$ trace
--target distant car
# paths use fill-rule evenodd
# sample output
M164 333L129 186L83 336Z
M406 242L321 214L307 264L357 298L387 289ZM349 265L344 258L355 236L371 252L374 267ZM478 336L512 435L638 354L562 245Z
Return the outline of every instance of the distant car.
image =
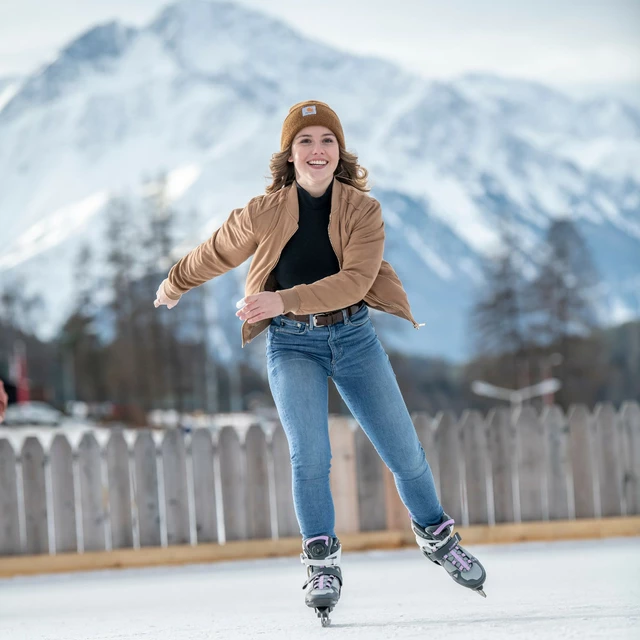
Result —
M59 426L65 418L64 414L46 403L37 401L10 405L7 409L3 424L8 426L15 425L32 425Z

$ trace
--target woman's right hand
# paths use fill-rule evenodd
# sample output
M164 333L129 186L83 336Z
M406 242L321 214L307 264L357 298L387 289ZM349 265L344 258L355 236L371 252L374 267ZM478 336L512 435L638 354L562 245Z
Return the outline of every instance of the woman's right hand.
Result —
M154 307L157 308L162 305L166 305L169 310L174 307L178 304L179 300L172 299L167 296L164 289L164 282L167 280L164 280L160 285L156 293L156 298L154 302Z

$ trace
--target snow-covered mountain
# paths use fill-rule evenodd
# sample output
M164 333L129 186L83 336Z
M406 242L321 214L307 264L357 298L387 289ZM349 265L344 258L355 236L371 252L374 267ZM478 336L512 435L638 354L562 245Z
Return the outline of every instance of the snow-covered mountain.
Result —
M379 319L388 344L408 352L463 357L471 344L466 335L468 309L481 278L477 260L499 247L498 229L507 217L515 224L526 251L532 251L551 219L572 215L589 242L604 282L599 299L602 317L614 322L638 312L632 286L640 271L640 112L617 99L576 100L540 84L476 75L431 83L383 60L353 56L305 38L279 21L232 3L188 0L165 8L146 28L134 29L115 22L95 27L66 46L55 62L22 81L16 93L0 109L0 283L23 274L31 290L41 290L47 301L47 313L40 323L43 333L52 332L68 310L73 288L72 265L79 245L88 238L99 249L104 243L104 205L113 194L139 195L142 180L166 171L179 233L178 255L205 238L235 208L264 190L270 155L279 148L280 126L290 104L312 97L330 103L341 116L349 149L355 150L371 174L374 196L382 202L387 228L386 258L395 266L408 291L416 319L427 326L418 332L398 318ZM238 353L240 338L234 303L241 295L245 267L210 283L221 328L215 335L220 347Z
M20 85L20 78L15 76L2 76L0 79L0 112L4 107L15 95L19 89Z

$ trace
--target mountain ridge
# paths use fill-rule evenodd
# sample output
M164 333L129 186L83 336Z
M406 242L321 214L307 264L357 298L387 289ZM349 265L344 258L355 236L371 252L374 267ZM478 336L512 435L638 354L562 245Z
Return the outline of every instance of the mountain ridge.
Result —
M605 283L599 303L605 323L609 306L634 311L633 293L620 280L640 271L640 216L640 112L617 101L579 101L544 85L476 73L447 81L426 81L390 62L343 53L307 39L275 19L233 4L192 0L164 8L146 27L134 28L115 22L95 27L75 38L52 64L32 75L0 112L0 173L6 182L0 193L0 224L5 231L6 245L0 252L0 280L26 273L33 284L51 289L49 273L55 273L56 290L65 292L45 324L54 332L71 297L71 253L86 237L99 247L103 209L110 195L129 194L135 201L149 176L168 173L179 234L176 256L209 235L233 209L264 190L269 157L278 148L281 123L290 105L309 96L329 102L341 116L349 147L371 172L373 195L381 201L387 227L386 258L397 268L425 330L415 332L385 319L385 337L395 349L458 358L467 355L466 317L481 278L480 261L500 247L500 226L509 222L520 236L529 272L537 266L534 249L551 220L570 214L590 239ZM240 357L234 309L217 308L230 351ZM241 297L243 267L218 288ZM197 221L187 233L186 217L198 210Z

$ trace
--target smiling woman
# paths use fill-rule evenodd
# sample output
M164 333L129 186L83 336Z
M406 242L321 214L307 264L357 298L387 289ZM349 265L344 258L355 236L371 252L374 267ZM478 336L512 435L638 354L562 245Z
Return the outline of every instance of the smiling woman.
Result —
M339 159L339 150L336 136L328 128L320 126L311 126L303 129L294 139L288 162L292 162L297 170L297 183L315 198L323 195L332 181Z
M333 177L364 192L369 190L367 185L368 171L359 165L357 156L346 151L342 126L336 114L324 103L318 102L311 106L316 110L303 113L305 102L292 106L284 123L281 136L281 151L273 155L270 166L273 181L266 189L266 193L274 193L296 181L313 195L320 195L325 192L328 185ZM308 169L304 158L309 158L309 166L326 161L326 169L317 174ZM313 115L314 126L304 126L308 123Z
M243 322L243 344L267 329L266 352L269 384L290 448L294 505L302 538L302 560L307 569L305 603L316 610L325 626L342 590L341 545L335 531L335 515L329 479L331 449L328 428L328 378L332 378L339 393L394 476L398 492L408 510L418 546L429 560L442 566L457 583L482 594L486 571L459 543L460 538L439 501L431 472L387 355L370 320L368 306L414 321L404 289L393 268L383 260L384 226L379 203L368 195L367 171L358 165L358 157L346 151L342 126L336 113L324 102L306 101L292 106L283 124L280 151L271 157L272 182L265 195L256 197L243 209L237 209L214 235L179 261L159 287L155 305L175 306L184 292L239 265L252 255L243 307L236 314Z

